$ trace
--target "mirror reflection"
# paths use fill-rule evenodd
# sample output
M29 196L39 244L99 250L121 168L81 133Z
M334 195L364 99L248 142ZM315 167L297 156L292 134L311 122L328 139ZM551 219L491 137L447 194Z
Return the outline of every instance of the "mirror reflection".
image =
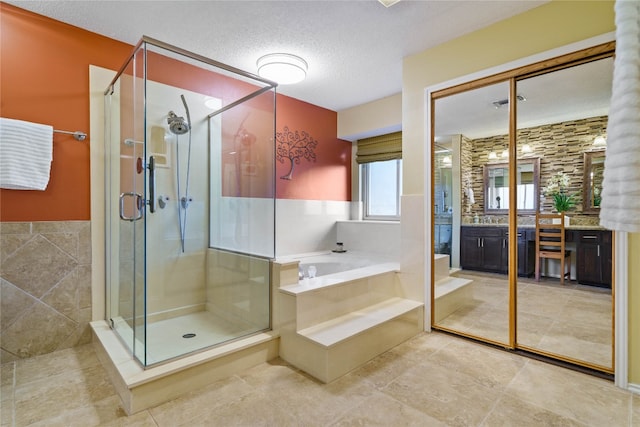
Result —
M437 253L451 255L452 238L453 188L453 166L451 141L436 145L435 158L435 163L434 200L434 210L436 221L434 229L434 239Z
M583 212L598 212L600 208L602 184L604 172L605 150L589 152L584 153L583 197Z
M485 229L479 225L490 221L498 224L498 216L484 215L484 189L483 166L490 162L489 153L493 150L502 153L506 147L509 115L507 108L495 109L491 100L508 98L509 86L507 82L501 82L436 100L434 109L436 140L434 148L434 185L435 255L434 264L436 283L434 289L434 315L435 323L446 329L479 336L496 343L508 343L509 311L507 304L494 304L499 301L508 301L509 289L502 277L498 280L478 280L472 268L479 272L486 268L506 271L509 255L501 249L506 245L505 235L502 227L495 229L496 235L481 233ZM453 196L446 214L440 210L443 174L451 173L452 191ZM451 155L452 168L445 168L439 157ZM451 237L450 244L443 245L442 235ZM478 225L475 229L469 226L474 223ZM501 219L502 226L506 228L506 223Z
M596 141L606 133L613 64L612 58L608 57L515 81L516 96L509 97L509 81L491 84L481 83L469 90L434 96L434 183L433 206L435 226L434 250L433 327L501 345L511 346L609 372L612 368L612 233L599 227L598 209L604 154ZM571 276L560 285L560 263L553 259L544 261L539 282L534 276L536 253L536 212L558 212L557 195L570 199L570 209L564 210L567 250L570 254ZM518 99L515 136L517 159L509 163L509 99ZM510 245L517 245L516 286L511 290L508 273ZM511 194L508 186L510 169L518 174L516 194ZM509 236L509 213L517 215L517 236ZM509 212L509 200L516 197L517 212ZM510 300L515 302L516 311L511 312Z
M508 213L509 201L509 163L484 164L484 210L485 214ZM535 213L538 205L539 193L539 158L532 158L518 161L516 169L516 180L517 196L516 200L517 208L520 213Z

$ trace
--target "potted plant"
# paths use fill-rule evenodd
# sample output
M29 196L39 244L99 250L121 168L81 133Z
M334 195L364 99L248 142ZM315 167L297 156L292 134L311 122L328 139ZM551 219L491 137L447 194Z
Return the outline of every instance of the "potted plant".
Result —
M554 209L560 214L564 216L567 211L575 205L574 195L568 193L568 189L570 181L569 176L563 172L558 172L551 176L547 182L547 185L544 190L545 194L552 197ZM568 225L568 217L565 216L565 225Z

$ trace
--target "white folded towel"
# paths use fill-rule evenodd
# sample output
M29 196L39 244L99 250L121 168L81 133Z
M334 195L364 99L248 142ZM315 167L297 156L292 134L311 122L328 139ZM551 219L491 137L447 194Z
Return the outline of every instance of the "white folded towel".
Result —
M14 119L0 118L0 188L19 190L45 190L48 184L53 154L53 127L49 125L38 124Z
M640 2L619 0L615 2L616 40L616 56L614 62L612 93L607 132L607 148L601 196L600 224L609 229L630 232L640 232Z

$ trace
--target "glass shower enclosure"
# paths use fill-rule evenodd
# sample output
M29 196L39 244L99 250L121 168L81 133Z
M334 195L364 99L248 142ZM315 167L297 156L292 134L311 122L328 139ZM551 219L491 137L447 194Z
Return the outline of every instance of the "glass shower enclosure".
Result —
M271 295L270 263L275 251L275 182L274 177L275 83L148 37L143 37L105 92L106 252L107 321L143 367L156 364L270 329Z

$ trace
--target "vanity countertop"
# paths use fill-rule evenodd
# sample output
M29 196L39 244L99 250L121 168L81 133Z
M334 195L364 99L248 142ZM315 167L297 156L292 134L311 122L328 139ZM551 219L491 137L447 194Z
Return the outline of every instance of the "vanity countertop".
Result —
M605 228L597 225L570 225L565 227L565 229L570 230L606 230ZM505 229L509 225L505 223L490 223L492 224L484 223L470 223L468 224L461 224L462 227L504 227ZM518 228L531 229L535 229L535 224L524 224L522 225L518 225Z

